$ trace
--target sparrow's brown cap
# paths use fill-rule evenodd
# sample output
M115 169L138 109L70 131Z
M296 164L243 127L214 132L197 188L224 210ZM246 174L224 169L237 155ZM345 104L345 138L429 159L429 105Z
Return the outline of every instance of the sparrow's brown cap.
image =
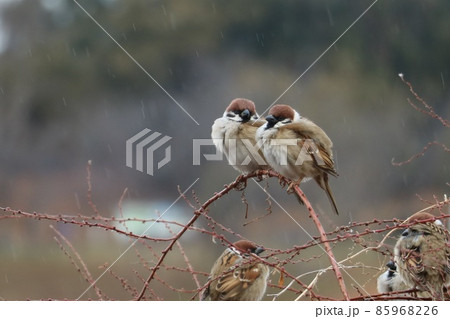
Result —
M245 110L249 110L251 114L252 115L256 114L256 108L254 102L250 100L243 98L237 98L232 101L228 107L227 106L226 112L232 112L237 111L241 112Z
M276 118L281 119L289 119L294 120L295 114L295 110L291 107L287 105L277 104L279 105L275 105L270 109L269 114Z
M253 253L258 254L264 251L265 250L261 247L256 246L255 244L247 240L242 240L235 242L233 245L241 251L245 253Z

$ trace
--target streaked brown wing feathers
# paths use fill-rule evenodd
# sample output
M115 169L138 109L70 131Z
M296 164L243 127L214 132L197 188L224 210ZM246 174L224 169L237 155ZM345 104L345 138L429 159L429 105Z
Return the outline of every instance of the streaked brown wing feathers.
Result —
M259 269L257 265L253 265L251 266L238 268L232 272L219 279L216 288L221 295L220 299L225 300L232 299L239 295L239 294L256 280L260 275Z
M294 136L292 137L299 139L298 144L299 147L303 147L304 140L309 140L313 142L309 147L308 151L312 159L317 167L318 168L327 173L334 176L339 176L335 169L333 159L332 161L331 146L332 144L328 137L322 129L315 125L304 125L301 123L293 123L293 124L284 125L283 129L290 130ZM314 156L314 152L318 152L318 156L323 160L322 164L317 161L317 156ZM322 140L326 141L326 145L320 141ZM320 139L318 138L320 135Z

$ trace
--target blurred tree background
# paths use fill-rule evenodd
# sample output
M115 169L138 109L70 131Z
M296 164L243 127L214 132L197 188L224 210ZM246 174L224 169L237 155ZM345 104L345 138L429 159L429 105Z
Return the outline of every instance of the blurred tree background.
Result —
M197 178L201 178L194 187L200 199L205 200L238 175L226 162L202 162L200 166L192 166L192 139L209 138L211 125L234 97L244 97L254 100L260 113L267 109L373 1L352 0L262 1L91 0L78 1L130 55L144 67L200 124L194 123L117 45L73 0L16 0L1 2L0 93L0 206L45 213L92 214L86 199L86 162L93 160L93 195L100 212L106 216L117 215L117 204L124 188L130 189L127 201L143 203L153 215L155 209L164 210L178 195L177 184L184 190ZM423 157L406 166L393 167L390 160L404 160L421 150L428 141L450 142L448 132L440 123L413 110L406 101L409 91L397 76L401 71L426 101L444 118L450 117L450 2L446 0L379 0L278 102L289 104L324 128L334 142L339 178L330 181L342 215L332 217L326 197L313 182L302 187L322 215L324 226L330 228L350 222L393 217L404 218L424 206L416 194L432 200L432 193L440 197L449 190L449 154L433 148ZM52 239L54 235L45 222L5 220L0 223L0 298L11 299L40 298L76 298L86 287ZM268 218L244 227L245 208L237 192L210 209L216 219L259 244L275 248L289 247L309 239L276 208ZM172 161L152 177L125 166L125 141L146 127L172 137ZM101 233L96 237L74 227L57 225L75 245L93 268L120 255L127 242L117 242L115 236ZM207 272L222 248L204 237L187 239L185 243L191 255L204 259L194 261L198 268ZM250 217L264 214L266 195L255 185L249 184L246 192ZM274 183L269 189L309 229L308 213ZM188 218L193 210L180 202L176 210ZM115 298L126 298L118 284ZM117 267L130 268L125 258ZM131 209L126 214L133 216L136 210ZM211 254L200 254L205 248Z

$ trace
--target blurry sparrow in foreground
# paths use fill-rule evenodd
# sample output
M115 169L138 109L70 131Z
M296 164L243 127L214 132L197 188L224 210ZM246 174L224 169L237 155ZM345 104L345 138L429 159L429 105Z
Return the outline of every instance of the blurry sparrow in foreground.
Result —
M256 113L255 104L250 100L241 98L237 98L232 101L225 111L222 117L216 119L212 127L212 131L211 136L216 147L219 151L226 155L230 165L243 174L251 173L259 169L268 169L270 168L266 162L260 148L255 141L255 134L257 129L266 122L262 120L258 120L258 114Z
M420 221L436 217L428 213L416 213L407 220L408 223L419 222L404 230L401 236L395 246L394 253L394 257L398 272L404 283L410 288L416 288L420 290L428 292L433 300L444 300L444 287L450 280L450 249L448 243L448 233L440 220L421 222Z
M280 174L288 178L298 185L302 180L306 181L310 178L314 178L318 185L325 191L336 214L339 214L335 201L328 184L328 175L338 176L334 166L332 151L332 142L323 130L313 122L303 117L291 107L287 105L275 105L270 109L269 114L266 118L267 122L258 129L256 135L256 141L262 143L263 153L269 165Z
M263 298L266 290L269 273L269 267L262 263L254 262L250 262L252 253L258 255L265 250L256 246L252 243L244 239L233 244L237 248L231 247L226 249L213 265L209 279L212 281L206 289L202 292L201 300L220 301L257 301Z
M379 276L377 280L377 289L379 293L387 293L391 292L408 290L408 288L397 273L397 268L394 261L391 261L386 264L388 270Z

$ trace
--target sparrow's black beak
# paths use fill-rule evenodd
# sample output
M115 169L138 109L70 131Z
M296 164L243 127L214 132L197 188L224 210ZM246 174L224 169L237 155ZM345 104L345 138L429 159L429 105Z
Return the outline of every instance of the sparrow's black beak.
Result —
M397 268L394 261L390 260L392 261L389 261L386 265L387 268L388 266L389 270L396 271Z
M254 252L257 256L258 255L266 250L262 247L257 247Z
M392 261L389 261L386 265L388 268L388 278L390 278L394 277L396 272L397 268L394 261L390 260Z
M270 129L270 128L274 127L274 125L279 121L272 115L270 115L266 117L267 125L266 124L266 129Z
M410 229L406 229L402 232L402 236L404 237L408 236L410 231L408 230Z
M247 109L246 109L240 113L240 118L241 116L242 120L244 123L249 121L251 117L251 114L249 110Z

